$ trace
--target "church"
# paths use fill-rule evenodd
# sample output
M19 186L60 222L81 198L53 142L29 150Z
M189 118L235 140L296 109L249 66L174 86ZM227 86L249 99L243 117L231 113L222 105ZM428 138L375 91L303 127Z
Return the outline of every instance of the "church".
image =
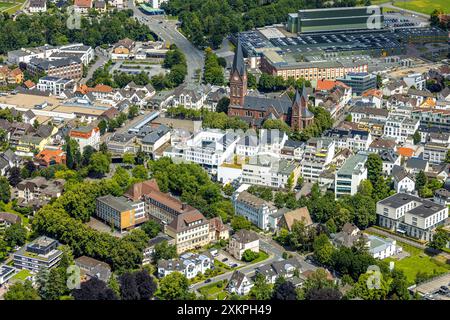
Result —
M235 54L231 71L229 84L230 88L230 104L228 110L228 116L237 116L248 123L253 127L261 127L264 121L268 119L280 119L284 121L294 130L302 130L313 123L314 115L308 108L308 95L304 86L301 94L297 89L293 102L286 93L278 97L268 97L264 95L252 95L247 93L247 73L240 41L238 40L237 50Z

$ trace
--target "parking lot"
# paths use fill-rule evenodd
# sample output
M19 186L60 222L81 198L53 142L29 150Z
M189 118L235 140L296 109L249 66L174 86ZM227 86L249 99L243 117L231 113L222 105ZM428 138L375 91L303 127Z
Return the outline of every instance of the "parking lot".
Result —
M241 261L238 260L233 257L227 252L223 250L220 250L215 258L217 260L223 263L232 268L235 268L245 264Z

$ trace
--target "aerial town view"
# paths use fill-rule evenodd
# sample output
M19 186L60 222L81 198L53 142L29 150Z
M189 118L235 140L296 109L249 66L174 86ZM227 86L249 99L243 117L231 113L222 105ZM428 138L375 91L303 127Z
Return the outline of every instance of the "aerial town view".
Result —
M450 0L83 0L0 0L0 301L0 306L17 300L73 300L148 300L149 304L185 302L168 313L212 318L211 299L226 305L243 308L221 312L230 318L236 312L268 316L281 300L297 300L298 306L312 300L394 300L450 300Z

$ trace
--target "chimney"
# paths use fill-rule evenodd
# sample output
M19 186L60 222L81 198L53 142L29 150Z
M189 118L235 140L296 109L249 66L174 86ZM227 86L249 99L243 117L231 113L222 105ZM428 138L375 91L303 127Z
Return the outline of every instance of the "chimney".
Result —
M186 203L182 203L181 209L184 211L186 209L187 205Z

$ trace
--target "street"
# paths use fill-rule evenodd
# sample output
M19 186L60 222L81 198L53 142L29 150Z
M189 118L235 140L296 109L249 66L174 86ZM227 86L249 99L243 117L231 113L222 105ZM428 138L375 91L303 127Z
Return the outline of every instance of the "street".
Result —
M269 236L260 234L260 249L264 251L269 254L269 258L265 260L255 264L250 264L243 267L238 270L244 273L246 276L251 277L255 274L255 269L264 265L269 264L273 262L283 260L282 255L285 250L282 246L277 243ZM224 280L229 280L233 274L234 270L211 278L210 277L211 281L207 283L203 281L195 284L190 287L191 291L196 291L200 288L204 286L208 285L212 283ZM301 272L308 270L315 270L318 268L306 261L305 261L304 257L296 252L290 251L286 251L292 255L299 260L301 267Z
M195 83L194 74L197 69L203 70L204 60L204 53L192 45L189 40L184 37L178 30L176 26L176 21L170 20L166 20L160 16L152 16L144 14L138 7L136 7L133 0L128 0L128 8L133 10L135 16L139 18L141 22L142 22L149 26L150 30L156 33L162 39L170 44L174 44L185 54L187 62L188 74L185 80L186 83Z
M86 77L85 77L80 80L80 84L86 84L87 81L92 78L94 71L104 66L109 59L109 57L103 50L98 47L96 48L95 49L95 54L97 58L97 59L93 65L89 67Z

